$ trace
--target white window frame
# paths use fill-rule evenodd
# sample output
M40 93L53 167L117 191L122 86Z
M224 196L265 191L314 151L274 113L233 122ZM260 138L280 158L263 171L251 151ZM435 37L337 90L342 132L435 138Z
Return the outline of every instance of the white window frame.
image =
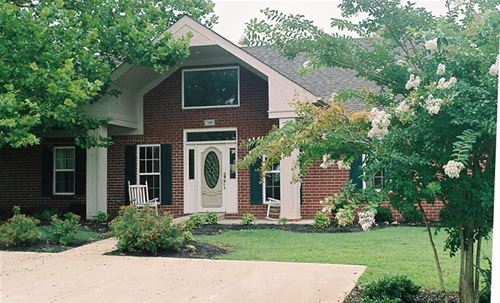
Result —
M363 191L364 190L368 188L373 187L373 179L369 180L368 182L364 180L362 180L363 187ZM385 178L385 174L383 170L381 171L382 175L382 185L384 182ZM363 154L362 157L363 166L365 166L364 162L365 158L365 154ZM383 187L381 188L375 188L376 191L380 191L384 188Z
M74 146L58 146L53 148L53 195L75 195L76 187L75 181L76 177L76 150ZM57 172L73 172L73 192L57 192L56 189L56 176ZM62 150L64 149L69 149L73 150L73 155L74 155L73 159L74 161L73 165L73 169L57 169L56 166L56 158L57 150Z
M266 178L267 174L273 174L279 173L280 175L280 184L279 186L281 191L281 166L280 164L280 169L278 170L273 169L269 171L264 172L262 186L262 196L263 202L265 202L267 201L266 194ZM281 196L281 194L279 195ZM281 199L281 197L279 198Z
M231 66L216 67L198 68L188 68L182 69L182 82L181 86L182 102L182 110L187 109L185 110L194 109L217 108L231 108L240 107L241 100L240 99L240 67L237 65L233 65ZM222 70L225 69L237 69L237 94L238 104L234 105L223 105L205 106L201 106L185 107L184 96L184 76L185 72L197 71L210 70Z
M161 171L161 164L162 166L161 157L161 145L159 144L138 144L136 147L136 184L140 184L140 177L143 176L152 176L158 175L159 177L159 198L158 196L159 201L163 201L161 199L161 191L162 193L161 186L162 185L161 178L162 180ZM140 148L142 147L158 147L158 158L159 162L158 173L141 173L140 170ZM151 200L154 197L150 197Z

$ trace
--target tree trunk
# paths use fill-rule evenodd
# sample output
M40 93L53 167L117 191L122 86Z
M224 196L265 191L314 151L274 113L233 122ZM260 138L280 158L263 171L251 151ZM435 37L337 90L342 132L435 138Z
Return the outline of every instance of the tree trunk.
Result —
M475 270L474 263L474 241L473 232L471 226L467 226L467 227L464 231L464 242L465 247L462 250L464 261L464 268L463 275L461 278L462 283L461 284L462 288L460 291L459 303L474 303L476 298L474 283Z
M480 293L480 271L481 251L481 239L480 237L477 241L476 248L476 252L475 271L475 280L474 284L475 296L475 303L479 303Z
M433 252L435 262L441 288L441 289L443 293L445 303L448 303L448 297L445 286L444 281L444 279L440 263L439 258L437 251L428 220L428 219L424 211L421 201L419 201L418 204L419 208L424 220L431 245Z

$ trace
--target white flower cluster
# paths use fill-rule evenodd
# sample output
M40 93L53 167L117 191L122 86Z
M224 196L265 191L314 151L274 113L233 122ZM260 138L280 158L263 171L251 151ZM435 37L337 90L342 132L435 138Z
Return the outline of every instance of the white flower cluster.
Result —
M388 132L388 128L390 124L390 118L391 118L390 114L389 114L382 110L379 111L377 108L372 108L371 113L371 120L372 128L368 133L368 137L373 138L383 138Z
M368 210L366 211L358 212L358 222L361 227L365 232L369 230L375 223L375 213L372 211Z
M435 98L431 95L430 94L425 102L425 107L429 114L432 115L438 114L440 110L440 108L443 102L443 99Z
M451 77L449 78L451 79L447 80L443 77L438 80L437 87L439 89L448 89L455 85L457 83L457 79L455 77Z
M411 109L411 106L409 102L405 100L403 100L398 106L395 110L398 115L401 115L407 112Z
M447 164L443 166L445 174L451 178L458 178L460 174L460 172L466 167L460 162L455 161L453 160L449 160Z
M428 50L432 52L436 50L438 47L437 38L435 38L430 40L429 40L425 42L425 48Z
M338 225L342 227L346 227L347 226L353 224L355 217L354 218L354 213L342 208L343 209L339 209L335 215L335 218Z
M446 66L443 64L438 64L437 71L437 75L441 75L440 76L444 75L446 70Z
M334 197L330 196L330 197L325 198L325 200L321 200L319 204L323 206L322 211L324 213L329 214L332 212L333 208L333 201Z
M500 57L500 55L498 55L496 59L496 62L492 65L491 66L489 70L489 74L492 76L497 77L499 73Z
M463 5L464 4L464 0L455 0L453 1L456 7L459 7Z
M321 165L320 163L320 167L325 169L332 166L333 166L336 162L339 169L340 170L350 170L350 165L346 162L342 160L337 161L329 159L329 155L323 155L323 161Z
M409 90L413 88L417 88L419 87L421 82L421 78L418 76L416 76L412 74L411 73L410 77L405 86L406 89Z

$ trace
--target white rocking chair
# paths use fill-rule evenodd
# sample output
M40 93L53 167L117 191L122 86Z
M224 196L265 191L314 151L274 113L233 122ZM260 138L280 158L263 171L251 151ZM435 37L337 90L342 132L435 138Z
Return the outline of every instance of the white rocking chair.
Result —
M154 207L157 215L158 215L158 205L160 205L159 199L155 198L150 200L149 198L148 185L146 180L145 185L131 185L129 181L128 183L130 203L131 205L135 205L137 207Z
M269 198L263 203L268 205L267 210L267 212L266 219L273 220L278 220L274 218L272 218L270 216L270 211L271 207L279 207L277 208L281 209L281 201L273 198ZM279 220L279 215L278 218Z

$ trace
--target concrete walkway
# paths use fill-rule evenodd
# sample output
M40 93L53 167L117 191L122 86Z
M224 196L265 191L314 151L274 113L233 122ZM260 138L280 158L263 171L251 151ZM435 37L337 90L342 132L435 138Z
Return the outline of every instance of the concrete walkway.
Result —
M273 262L233 261L142 257L107 256L102 254L115 249L115 239L108 239L57 254L41 253L0 252L0 303L61 302L69 303L78 302L134 303L165 302L342 302L345 294L351 290L364 270L364 266Z

